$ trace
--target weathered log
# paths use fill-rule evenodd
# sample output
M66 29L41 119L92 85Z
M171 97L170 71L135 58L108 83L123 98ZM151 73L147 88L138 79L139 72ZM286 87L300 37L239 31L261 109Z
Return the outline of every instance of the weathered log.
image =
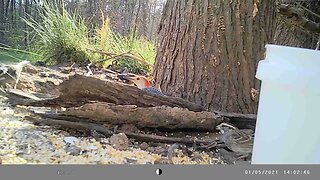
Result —
M88 131L88 132L93 130L105 135L106 136L110 136L118 132L113 132L104 127L104 126L97 124L82 122L74 122L61 120L49 119L44 119L36 117L28 116L24 117L30 121L38 124L40 123L52 126L61 126L66 128L70 128L79 130L79 129ZM127 137L136 139L136 140L148 142L169 143L179 143L192 145L195 144L200 145L207 144L211 144L215 142L217 140L211 139L213 140L203 140L192 138L186 138L168 137L146 134L136 133L132 133L129 132L125 133Z
M52 100L31 102L28 104L23 104L26 105L41 106L54 105L60 105L66 107L80 106L87 103L91 101L95 101L106 102L121 105L127 105L132 104L136 105L140 107L152 107L166 105L164 106L186 108L192 111L196 111L196 112L205 110L202 106L177 97L173 97L149 93L132 86L125 84L107 80L103 80L91 77L84 76L76 74L65 81L58 86L61 95L57 98Z
M18 96L23 98L27 98L35 101L39 101L42 100L38 97L34 95L23 91L18 89L7 89L7 92L13 95Z
M217 111L215 111L218 115L228 120L228 122L229 122L235 126L240 129L252 129L254 130L255 128L257 116L256 114L250 114L232 113Z
M134 105L117 105L100 102L96 103L89 103L84 105L80 107L76 107L68 108L64 111L58 112L62 115L70 116L88 119L98 124L104 124L106 123L115 125L128 124L133 124L137 127L161 128L170 129L190 129L204 131L214 131L216 126L222 122L223 118L215 113L204 111L200 112L196 112L190 111L186 109L175 107L174 108L166 106L148 107L138 107Z

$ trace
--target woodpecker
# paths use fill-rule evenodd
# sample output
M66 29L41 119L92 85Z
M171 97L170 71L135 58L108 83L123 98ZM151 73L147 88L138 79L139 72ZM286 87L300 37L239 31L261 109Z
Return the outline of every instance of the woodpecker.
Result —
M127 74L122 74L118 75L119 78L123 80L128 80L130 82L134 83L138 88L147 92L155 94L164 95L161 91L159 87L157 88L152 85L151 80L151 79L144 76L142 76L130 73L125 73Z

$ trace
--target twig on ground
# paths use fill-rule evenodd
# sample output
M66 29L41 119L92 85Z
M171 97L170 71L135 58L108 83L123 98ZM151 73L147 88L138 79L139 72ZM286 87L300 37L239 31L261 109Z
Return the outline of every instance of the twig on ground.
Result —
M48 118L44 119L40 117L26 116L25 118L28 120L38 124L44 124L54 126L60 126L78 130L85 130L89 132L94 130L95 131L100 133L106 136L110 136L114 134L116 134L112 131L101 125L85 122L75 122L62 120L50 119ZM155 135L136 133L126 132L128 133L124 133L130 138L133 138L140 141L148 142L169 143L177 143L193 145L194 144L201 145L206 144L210 144L214 142L214 140L202 140L191 138L185 138L167 137ZM115 133L120 133L117 131L118 132Z
M111 52L107 52L99 50L87 49L95 53L98 53L106 55L115 57L116 56L122 56L129 57L133 59L137 60L142 63L147 65L153 68L154 66L154 65L148 62L142 58L138 57L135 55L129 52L128 54L127 52L118 54Z

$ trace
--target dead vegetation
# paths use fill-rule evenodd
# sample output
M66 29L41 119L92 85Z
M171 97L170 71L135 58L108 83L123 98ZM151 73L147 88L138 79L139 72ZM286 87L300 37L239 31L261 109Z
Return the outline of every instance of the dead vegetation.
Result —
M2 95L8 98L8 102L15 108L24 109L26 113L24 119L41 126L46 125L59 128L67 131L71 129L78 132L83 132L88 136L99 140L106 138L112 141L111 145L118 150L123 150L138 144L139 149L159 153L154 150L158 147L165 147L160 157L150 163L184 164L180 162L171 160L175 157L177 151L181 151L182 155L201 163L222 163L249 162L252 148L252 136L255 123L255 115L251 115L206 111L202 106L177 97L164 96L148 93L120 81L115 73L102 69L95 71L93 76L86 76L87 72L86 68L80 68L75 66L63 67L45 67L26 65L16 89L12 88L12 81L0 81L2 86ZM206 153L210 160L203 161L204 155L201 153ZM79 149L67 146L78 153Z

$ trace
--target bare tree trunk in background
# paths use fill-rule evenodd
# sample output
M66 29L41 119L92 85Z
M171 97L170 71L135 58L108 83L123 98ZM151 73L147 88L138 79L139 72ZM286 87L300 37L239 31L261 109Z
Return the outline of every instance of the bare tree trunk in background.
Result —
M23 9L22 0L19 0L18 4L19 2L19 8L18 10L19 14L18 12L19 16L19 17L23 17Z
M114 31L119 33L122 35L127 35L131 32L134 32L138 36L143 36L150 39L157 39L154 32L160 20L162 7L156 9L156 10L152 11L153 4L161 4L158 2L163 2L166 0L148 0L150 1L142 0L120 0L116 1L112 0L107 0L105 7L106 11L105 15L109 17L111 26ZM151 18L153 18L154 22L151 27ZM150 35L152 31L152 37L150 38Z
M148 23L149 25L148 12L148 1L142 1L142 15L140 21L140 26L139 30L141 31L138 33L144 37L147 37L148 32L147 25Z
M124 24L125 28L123 28L122 34L124 35L128 35L131 30L134 14L134 10L137 3L137 0L127 0L125 5L125 13L124 18L125 16L124 20L125 22Z
M314 34L306 32L305 30L293 26L287 22L282 18L278 18L277 21L278 24L275 36L275 40L276 44L283 45L298 47L305 48L315 49L317 41L318 41L319 35ZM320 15L320 1L303 1L305 2L300 2L301 6L307 8L313 12L319 15ZM320 19L310 14L307 17L315 22L320 23Z
M5 11L5 16L7 19L9 11L10 0L7 0L6 4L5 2L5 8L6 6Z
M11 0L10 11L11 28L15 28L15 21L16 23L15 16L15 2L16 4L15 0Z
M165 92L171 95L181 97L205 106L209 111L218 110L231 112L250 113L256 113L258 97L255 90L259 90L260 84L255 78L255 74L258 61L264 58L265 44L273 41L275 25L275 2L266 0L217 0L213 1L207 0L202 1L192 0L181 1L177 0L168 0L165 6L159 29L159 42L155 68L155 76L157 83L161 85L161 89Z
M29 43L29 38L28 27L26 23L25 24L25 28L24 26L25 31L24 44L25 49L28 45ZM25 9L24 7L25 11L24 14L24 18L27 18L27 16L30 12L29 7L29 0L25 0Z
M0 43L4 43L3 44L6 42L4 34L5 28L5 7L4 0L0 0Z
M137 32L139 29L139 16L142 2L141 4L141 0L139 0L139 1L135 17L134 23L133 27L134 25L133 29L133 33L136 34L137 34Z
M151 39L152 40L154 36L155 24L155 20L156 16L155 15L156 12L157 0L154 0L152 4L150 4L149 17L149 22L150 26L149 31L149 39Z

